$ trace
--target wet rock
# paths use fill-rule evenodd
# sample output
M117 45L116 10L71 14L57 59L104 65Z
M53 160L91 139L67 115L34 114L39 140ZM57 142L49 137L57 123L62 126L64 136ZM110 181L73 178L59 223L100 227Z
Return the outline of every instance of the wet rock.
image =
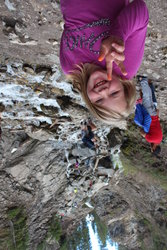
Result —
M28 73L30 74L34 74L34 70L33 66L30 65L25 63L24 65L23 63L23 70Z
M0 73L5 73L7 70L7 66L5 65L0 65Z
M51 89L51 92L59 96L63 96L64 95L64 91L61 89L59 89L55 87Z
M109 143L110 147L114 147L119 144L121 144L122 140L122 136L119 129L118 128L114 128L114 130L113 128L107 136Z
M35 71L38 75L39 74L43 73L41 74L45 73L46 74L48 72L50 72L50 75L52 73L52 69L51 66L43 65L36 65L35 67Z
M50 238L46 240L46 244L47 242L46 247L45 249L48 250L56 250L60 248L60 247L59 243L54 239Z
M40 141L55 140L55 139L54 135L53 135L46 131L41 129L40 130L32 131L31 127L27 127L26 131L29 136L30 137L34 139L36 139Z
M99 166L102 166L108 169L112 168L113 167L111 159L109 156L108 156L101 158L99 161Z
M4 111L5 110L5 106L1 103L0 104L0 113Z
M112 226L110 224L110 232L111 236L115 238L116 237L120 237L124 235L125 233L125 229L123 224L119 222L115 222Z
M95 151L83 146L82 143L78 148L74 148L72 151L72 154L75 156L79 156L87 158L88 157L95 156L96 152Z
M14 28L17 22L18 21L14 18L10 16L5 16L7 17L3 17L2 19L4 23L4 26Z
M115 171L113 169L109 169L101 168L99 166L98 171L98 175L102 176L100 175L102 175L111 177L114 173Z

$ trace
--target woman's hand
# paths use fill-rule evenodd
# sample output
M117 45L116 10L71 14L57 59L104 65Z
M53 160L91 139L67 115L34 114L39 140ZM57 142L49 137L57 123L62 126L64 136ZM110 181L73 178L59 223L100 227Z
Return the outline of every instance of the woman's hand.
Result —
M106 62L107 74L108 80L112 80L112 74L113 62L115 62L117 64L121 71L123 75L127 75L123 62L125 59L124 52L125 48L124 43L121 39L113 36L111 36L103 40L101 45L99 58L98 59L99 61L103 61L105 58Z

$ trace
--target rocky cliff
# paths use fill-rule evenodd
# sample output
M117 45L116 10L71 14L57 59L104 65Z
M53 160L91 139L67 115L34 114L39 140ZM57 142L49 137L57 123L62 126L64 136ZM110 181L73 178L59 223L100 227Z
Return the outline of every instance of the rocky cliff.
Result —
M128 123L122 123L111 126L105 126L95 120L97 127L96 135L99 139L99 148L96 152L83 147L80 135L80 121L88 117L89 113L80 97L65 80L60 70L58 52L63 23L59 8L59 1L28 1L6 0L1 4L0 27L1 46L0 53L0 109L3 110L1 123L2 133L0 148L0 221L0 249L59 249L63 244L63 240L72 233L81 220L93 209L108 226L112 239L129 249L158 249L167 249L166 235L167 231L167 161L166 136L167 132L166 119L167 110L165 100L167 91L166 86L167 78L166 74L167 56L165 24L166 20L166 1L146 1L150 11L150 20L143 63L140 69L140 73L145 73L154 81L160 109L160 114L164 135L160 155L157 157L151 154L149 146L139 135L137 129L133 123L133 117L130 117ZM90 166L87 168L87 159L90 159ZM75 165L77 157L80 166Z

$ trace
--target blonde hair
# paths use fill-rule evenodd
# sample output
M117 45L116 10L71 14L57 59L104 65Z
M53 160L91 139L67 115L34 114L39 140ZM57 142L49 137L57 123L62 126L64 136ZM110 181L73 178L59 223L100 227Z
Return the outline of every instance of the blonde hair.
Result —
M67 79L73 84L74 89L78 90L82 96L82 97L91 113L98 119L107 124L110 124L116 121L116 120L119 121L123 120L130 114L135 102L136 98L136 90L135 85L133 81L127 80L123 80L120 76L119 79L122 84L124 88L125 99L127 100L127 107L123 114L113 111L115 110L110 110L100 106L100 105L91 102L87 94L87 83L90 76L93 72L99 69L101 69L102 68L98 66L93 64L85 63L87 64L77 65L75 70L71 71L70 74L67 75Z

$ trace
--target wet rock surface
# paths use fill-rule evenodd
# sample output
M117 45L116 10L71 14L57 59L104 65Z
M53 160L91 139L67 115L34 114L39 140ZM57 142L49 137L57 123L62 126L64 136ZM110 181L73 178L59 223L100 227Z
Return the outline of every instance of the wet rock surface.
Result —
M147 74L155 84L164 136L161 148L161 154L157 157L152 155L148 144L141 138L136 127L130 118L128 124L124 123L115 124L110 127L105 126L94 120L97 126L98 150L94 151L84 147L81 140L80 122L89 116L88 112L80 97L64 79L61 73L58 54L61 33L63 26L62 17L59 10L59 1L28 1L6 0L1 4L0 31L1 42L0 61L0 111L3 111L1 124L2 136L0 143L0 249L59 249L66 235L70 235L85 216L94 209L100 217L108 226L112 238L119 243L129 249L166 249L167 211L167 156L166 137L167 133L166 118L167 111L166 104L167 84L166 71L167 56L166 43L166 1L146 1L150 11L150 20L144 58L139 73Z

